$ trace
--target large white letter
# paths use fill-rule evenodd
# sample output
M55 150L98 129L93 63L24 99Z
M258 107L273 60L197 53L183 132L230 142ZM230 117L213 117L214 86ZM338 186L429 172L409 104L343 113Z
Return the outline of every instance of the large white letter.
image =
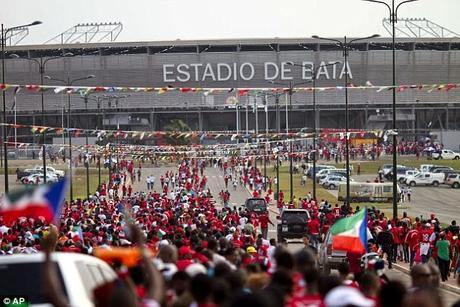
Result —
M168 68L174 68L174 64L163 64L163 82L173 82L177 81L174 79L176 78L168 79L168 75L172 75L175 73L172 71L167 71Z
M223 63L218 63L217 66L217 80L220 81L226 81L230 80L232 73L232 69L230 65ZM222 68L226 68L227 70L227 76L223 77L223 72Z
M202 81L206 81L205 80L208 76L209 78L210 76L213 81L216 81L214 72L213 71L212 67L210 63L207 63L202 77Z
M330 61L327 63L332 66L333 71L332 75L332 79L336 79L337 77L337 73L336 75L337 70L336 68L337 62L335 61ZM330 64L335 64L333 65Z
M325 75L326 79L328 80L330 79L328 71L326 65L324 61L321 61L319 68L318 66L318 70L317 74L316 79L319 79L321 75Z
M294 78L291 76L287 76L284 74L292 72L291 71L291 70L292 69L288 68L287 69L288 63L293 63L291 62L282 62L281 65L281 80L291 80Z
M194 67L195 73L195 79L194 81L198 82L199 80L199 76L198 67L200 67L204 65L200 63L194 63L189 65L192 67Z
M188 82L190 79L189 66L186 64L179 64L177 67L178 77L177 75L177 80L181 82ZM180 75L186 76L184 77L180 77ZM185 69L182 69L183 68Z
M274 80L278 77L279 71L277 64L272 62L265 62L264 65L264 76L265 80L270 81L270 80ZM269 66L273 67L274 68L275 74L271 76L269 76Z
M313 77L313 66L314 66L313 62L308 61L304 61L303 63L302 61L302 79L305 80L311 80Z
M240 75L243 80L247 81L251 80L254 76L254 66L250 63L244 62L240 67L239 71ZM249 76L245 76L244 73L244 69L246 66L249 67L250 72Z
M347 70L349 78L351 79L353 78L349 63L348 60L346 64L347 66ZM342 79L345 74L345 64L344 62L339 78Z

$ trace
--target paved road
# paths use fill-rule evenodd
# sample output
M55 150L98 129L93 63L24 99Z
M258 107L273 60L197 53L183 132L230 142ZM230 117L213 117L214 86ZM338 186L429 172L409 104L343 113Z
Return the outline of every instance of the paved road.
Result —
M145 190L146 186L145 181L146 176L152 174L157 178L153 189L160 190L159 177L167 171L177 171L176 166L160 166L162 167L148 168L143 168L142 182L134 182L134 191ZM208 178L208 186L214 196L218 201L218 194L224 187L223 173L219 169L207 168L205 174ZM231 194L230 201L231 205L241 206L250 195L246 188L238 185L236 192L231 187L229 191ZM405 286L410 286L410 276L407 274L395 269L386 271L390 279L400 280ZM450 306L455 302L459 300L460 296L454 293L441 289L441 294L446 306ZM288 249L294 253L301 249L303 247L301 240L288 240ZM276 225L277 223L277 209L272 205L270 209L270 220ZM275 226L269 225L269 238L276 238L276 226ZM218 207L223 204L218 203ZM428 188L420 188L423 189L430 189Z

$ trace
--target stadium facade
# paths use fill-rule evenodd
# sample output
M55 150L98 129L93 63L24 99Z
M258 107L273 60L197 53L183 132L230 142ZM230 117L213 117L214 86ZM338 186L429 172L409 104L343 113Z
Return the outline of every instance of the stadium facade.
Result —
M63 80L78 78L92 74L96 77L74 85L148 87L201 87L205 88L272 87L268 82L272 80L283 84L309 82L313 66L339 61L340 63L320 69L317 78L317 87L343 86L345 73L342 50L336 44L314 39L246 39L240 40L174 41L123 43L17 46L7 48L6 81L12 84L39 84L40 77L36 63L12 57L11 54L32 58L48 58L70 52L75 56L48 61L44 74ZM236 130L235 105L228 105L235 93L212 94L168 92L163 94L151 93L132 93L128 96L108 97L103 94L92 94L86 109L84 100L76 95L71 96L71 127L135 130L161 130L174 118L184 119L195 130ZM407 38L397 40L397 84L435 84L460 83L460 38L438 39ZM460 88L448 91L406 90L397 93L397 126L415 132L429 128L460 129ZM371 41L353 44L349 54L349 82L357 86L369 82L375 85L392 85L392 61L391 38L376 38ZM349 90L351 128L385 129L391 126L391 91L361 90ZM270 130L285 126L286 94L276 98L271 95L249 96L238 97L240 126L244 131L247 117L249 130L255 128L254 100L260 105L268 104L268 123ZM316 93L317 117L320 128L344 128L344 90L329 90ZM16 95L16 119L18 123L41 125L40 95L21 91ZM312 127L313 116L311 92L294 94L292 98L293 111L289 125L293 128ZM46 126L66 126L67 94L45 93ZM13 122L14 112L12 92L7 94L8 121ZM262 106L259 115L259 128L265 129L265 114ZM45 79L45 84L54 85L61 84ZM304 67L288 65L290 61Z

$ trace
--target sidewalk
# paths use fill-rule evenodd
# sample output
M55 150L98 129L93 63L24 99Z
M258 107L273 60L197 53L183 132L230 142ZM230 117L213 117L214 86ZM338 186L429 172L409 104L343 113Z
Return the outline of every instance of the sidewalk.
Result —
M460 288L457 283L455 278L454 280L453 275L453 273L451 273L451 277L449 278L447 282L440 282L440 288L441 288L448 291L453 292L460 295ZM403 263L399 262L398 263L394 263L393 266L395 269L407 274L410 274L410 270L409 265L408 263L401 262Z

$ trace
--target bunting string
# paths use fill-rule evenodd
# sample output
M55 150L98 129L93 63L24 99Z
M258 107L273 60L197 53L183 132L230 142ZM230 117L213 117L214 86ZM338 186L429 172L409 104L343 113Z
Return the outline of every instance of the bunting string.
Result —
M163 87L125 87L103 86L70 86L40 85L0 84L0 91L14 90L16 93L23 89L28 92L51 92L57 94L61 93L68 94L79 94L83 97L93 93L145 93L164 94L170 92L179 92L185 94L195 94L199 93L205 96L226 93L234 93L238 96L244 96L253 94L270 93L288 93L291 89L288 87L275 87L229 88L212 88L190 87L175 87L171 86ZM460 87L460 83L430 84L394 85L374 85L368 80L365 85L356 86L350 83L348 86L316 87L296 87L292 88L292 93L298 93L318 91L318 92L336 90L343 90L346 88L350 90L372 90L379 92L396 88L396 92L402 92L408 90L421 90L430 93L434 91L444 91L448 92Z

